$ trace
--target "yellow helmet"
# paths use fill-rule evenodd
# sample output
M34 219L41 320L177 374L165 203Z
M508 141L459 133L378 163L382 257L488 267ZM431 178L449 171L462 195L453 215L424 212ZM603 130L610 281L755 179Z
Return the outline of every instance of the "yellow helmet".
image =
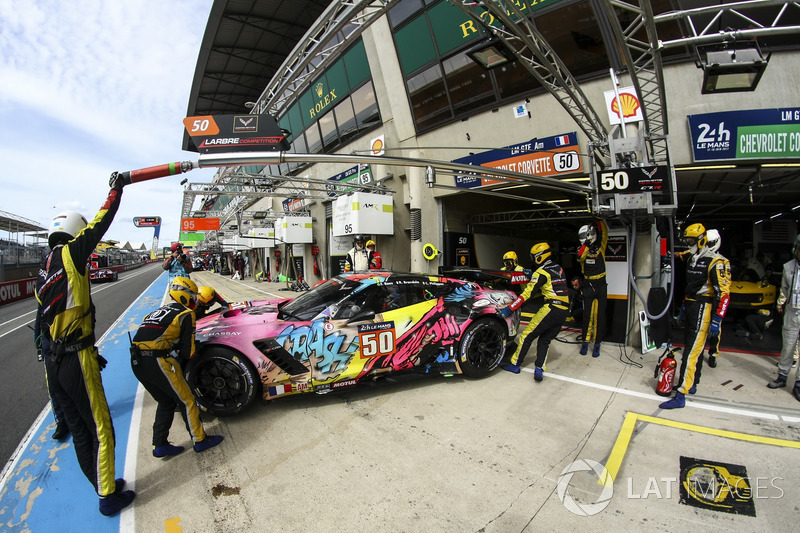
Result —
M536 244L531 248L530 253L531 259L534 264L539 265L543 264L552 254L552 251L548 243L544 242L541 242Z
M708 239L706 229L701 223L696 223L690 225L684 229L682 237L690 247L697 247L697 249L702 249L707 245Z
M205 304L209 304L213 300L216 295L215 291L212 287L204 286L200 286L199 289L197 298L199 302Z
M169 293L172 299L181 304L187 307L194 308L195 300L198 292L198 288L195 282L188 278L182 277L175 277L172 282L169 289Z
M376 244L373 240L369 240L366 242L366 246L367 248L371 246L376 246Z
M518 262L518 258L517 254L513 251L507 251L503 256L503 262L506 268L515 268Z

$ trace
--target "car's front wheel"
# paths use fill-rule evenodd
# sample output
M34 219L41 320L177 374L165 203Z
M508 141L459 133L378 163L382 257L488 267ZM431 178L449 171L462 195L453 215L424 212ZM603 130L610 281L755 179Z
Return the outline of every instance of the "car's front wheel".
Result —
M260 389L260 380L256 371L250 361L230 349L219 347L210 347L192 358L186 368L185 377L201 408L219 416L233 415L241 412L251 405Z
M463 374L469 377L479 378L488 375L499 363L502 359L505 351L507 333L498 321L488 318L482 318L469 325L462 337L459 347L458 360Z

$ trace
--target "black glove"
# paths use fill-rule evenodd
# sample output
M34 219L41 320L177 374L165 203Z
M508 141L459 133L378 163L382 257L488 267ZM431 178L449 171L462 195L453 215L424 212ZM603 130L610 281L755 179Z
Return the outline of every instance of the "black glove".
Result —
M105 368L107 364L107 360L105 358L98 354L97 357L98 364L99 368L101 371Z
M110 188L114 190L121 191L125 185L125 181L122 175L118 172L113 172L110 177L109 184Z

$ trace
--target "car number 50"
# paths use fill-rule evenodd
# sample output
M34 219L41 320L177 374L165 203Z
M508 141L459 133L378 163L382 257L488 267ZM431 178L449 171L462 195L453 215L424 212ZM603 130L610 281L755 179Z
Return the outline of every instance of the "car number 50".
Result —
M616 171L614 172L604 172L600 174L600 188L605 191L622 190L627 190L630 185L630 179L628 173L625 171Z
M361 347L361 355L365 358L395 354L395 333L394 329L363 333L359 334Z
M577 152L573 151L569 151L565 152L561 152L553 154L553 161L555 169L559 172L563 172L572 171L580 169L580 160Z

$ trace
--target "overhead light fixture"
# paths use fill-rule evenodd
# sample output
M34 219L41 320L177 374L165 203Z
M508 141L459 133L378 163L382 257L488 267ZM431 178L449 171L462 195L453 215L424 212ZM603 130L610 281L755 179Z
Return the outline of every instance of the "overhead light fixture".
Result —
M488 70L507 64L514 60L514 55L500 40L492 36L487 40L478 44L478 45L466 52L466 55L485 69Z
M704 76L701 94L754 91L769 61L769 57L764 58L756 41L733 41L719 45L697 46L697 52L701 63L697 66L703 69Z
M675 168L675 171L685 171L708 170L712 170L729 169L736 168L736 165L710 165L706 166L695 166Z
M248 109L251 109L255 107L256 106L256 102L250 101L246 102L245 102L244 106Z

